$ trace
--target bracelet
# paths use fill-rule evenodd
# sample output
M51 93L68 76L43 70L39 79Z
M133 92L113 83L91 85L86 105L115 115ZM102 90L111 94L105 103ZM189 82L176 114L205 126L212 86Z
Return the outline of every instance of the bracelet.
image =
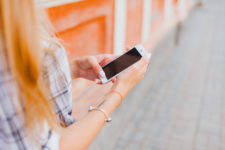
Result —
M119 95L120 97L120 101L124 100L123 99L123 97L121 93L115 90L111 90L112 93L115 93Z
M112 121L111 116L110 118L108 114L104 109L92 106L89 106L88 111L89 112L94 111L92 110L97 110L102 112L105 116L106 117L105 120L107 122L111 122Z

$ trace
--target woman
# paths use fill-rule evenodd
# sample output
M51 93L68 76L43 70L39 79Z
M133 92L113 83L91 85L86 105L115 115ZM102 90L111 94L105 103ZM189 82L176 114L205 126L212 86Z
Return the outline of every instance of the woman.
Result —
M104 112L92 110L81 120L76 122L71 115L72 107L71 84L71 79L80 78L80 77L100 83L99 77L105 75L100 66L107 63L116 57L112 55L102 55L85 57L73 60L69 64L62 45L43 29L45 24L36 11L34 1L30 0L0 0L0 59L1 57L0 66L0 133L0 149L60 149L64 150L77 149L86 149L91 142L105 123L106 114L110 115L113 111L121 102L123 98L130 90L144 75L146 71L149 59L146 57L131 67L116 79L113 79L114 84L110 92L103 97L104 101L97 108L105 111ZM59 124L61 126L66 128L59 128Z

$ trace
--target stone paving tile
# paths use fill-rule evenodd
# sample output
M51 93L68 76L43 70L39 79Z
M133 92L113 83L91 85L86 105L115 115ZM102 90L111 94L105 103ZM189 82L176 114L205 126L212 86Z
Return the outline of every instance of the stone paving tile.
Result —
M174 33L172 30L168 37L155 49L152 57L150 69L142 82L127 96L125 100L112 116L114 120L111 124L106 125L89 148L89 150L221 150L225 149L225 77L225 0L203 0L203 7L194 9L182 26L181 37L179 45L175 47L172 39Z

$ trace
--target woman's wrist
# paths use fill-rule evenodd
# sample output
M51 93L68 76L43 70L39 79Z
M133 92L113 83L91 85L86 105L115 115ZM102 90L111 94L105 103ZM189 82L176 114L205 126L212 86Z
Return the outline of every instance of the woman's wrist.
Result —
M115 109L119 106L122 101L121 96L115 92L109 91L104 98L104 101L101 102L98 106L98 107L103 109L110 115L114 110Z
M124 86L120 84L121 85L113 85L113 86L110 91L109 94L110 92L116 94L117 92L117 94L122 96L122 99L126 96L129 90L126 85L126 87L124 87Z
M111 95L112 94L116 94L115 95L119 96L120 101L121 103L124 97L122 93L122 92L119 91L115 89L114 89L110 90Z
M69 65L70 64L71 78L74 79L79 78L79 75L76 62L75 61L77 60L74 60L70 61Z

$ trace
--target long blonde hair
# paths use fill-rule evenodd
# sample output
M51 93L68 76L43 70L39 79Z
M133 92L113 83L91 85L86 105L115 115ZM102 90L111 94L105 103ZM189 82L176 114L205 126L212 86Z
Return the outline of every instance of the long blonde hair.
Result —
M26 122L27 127L32 130L36 127L42 126L42 125L46 120L51 127L55 127L56 124L55 117L48 100L47 95L42 89L45 85L40 79L41 71L41 60L43 49L44 49L41 45L41 27L38 16L36 10L35 5L33 0L0 0L0 30L3 37L6 50L5 50L10 68L11 73L15 78L16 83L19 85L19 88L22 98L21 100L25 106Z

